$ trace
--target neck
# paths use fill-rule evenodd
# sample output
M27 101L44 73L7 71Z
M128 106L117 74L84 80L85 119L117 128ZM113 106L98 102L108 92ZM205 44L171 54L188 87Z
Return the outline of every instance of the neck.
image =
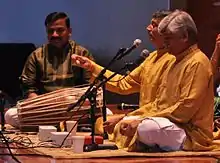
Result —
M177 56L181 54L191 47L191 46L195 44L196 43L188 43L184 45L180 51L181 52L179 52L175 54L172 54L176 56Z
M165 46L163 45L155 45L155 46L157 50L165 49Z
M68 50L69 48L69 44L65 44L63 47L59 47L49 44L49 48L52 52L53 50L53 53L58 54L64 53L63 52Z

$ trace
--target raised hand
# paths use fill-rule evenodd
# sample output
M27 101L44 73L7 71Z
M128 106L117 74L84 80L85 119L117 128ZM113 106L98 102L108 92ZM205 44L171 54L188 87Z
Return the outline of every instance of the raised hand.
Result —
M86 57L81 56L74 54L71 56L72 62L72 64L76 66L81 67L89 71L92 71L94 68L94 62L89 59Z

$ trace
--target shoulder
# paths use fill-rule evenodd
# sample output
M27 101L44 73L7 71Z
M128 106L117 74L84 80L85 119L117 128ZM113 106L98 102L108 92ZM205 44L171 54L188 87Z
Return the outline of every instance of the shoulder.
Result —
M167 52L165 52L161 55L157 53L159 52L156 50L152 52L151 52L149 56L147 58L148 61L153 61L153 63L155 59L156 60L159 62L174 62L175 60L175 56L174 56ZM159 58L161 59L158 59Z
M87 49L84 47L76 43L75 41L71 40L69 41L71 46L74 50L75 52L75 54L83 56L87 56L89 53L88 49Z
M47 44L43 44L45 45L42 45L32 52L29 56L29 58L42 58L44 54L43 51L44 51L46 46L47 46Z
M77 44L75 41L71 40L69 41L71 46L74 50L74 53L81 56L87 57L91 59L93 58L93 57L89 50L81 45Z
M211 66L210 60L208 58L200 49L197 49L197 50L194 54L191 59L191 63L194 64L200 64L204 66Z
M207 56L199 49L197 49L191 57L186 63L186 65L188 69L196 68L197 70L197 72L202 72L203 74L206 73L210 75L211 73L212 75L212 68L211 63Z

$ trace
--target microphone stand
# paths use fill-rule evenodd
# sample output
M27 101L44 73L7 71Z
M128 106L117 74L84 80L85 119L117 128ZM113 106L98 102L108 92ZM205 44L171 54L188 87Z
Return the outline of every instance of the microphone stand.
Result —
M100 87L104 88L103 89L103 116L104 114L103 119L104 123L106 120L106 105L104 99L105 101L105 83L119 73L116 72L111 76L109 78L105 78L104 75L108 68L121 56L126 49L124 48L120 48L116 54L116 55L109 63L99 74L87 90L80 98L76 103L71 105L67 108L67 112L69 112L77 106L83 102L88 98L90 102L91 106L91 121L92 129L91 133L92 139L92 143L88 145L84 146L84 151L91 151L101 149L117 149L117 147L112 145L105 146L100 144L96 144L95 139L95 115L96 103L96 99L97 89ZM99 83L97 88L95 85L99 82L97 81L101 80L100 85ZM125 67L123 67L123 69L127 68L127 66Z
M4 111L5 99L4 95L2 91L0 91L0 107L1 121L1 132L4 132L5 130L5 122Z
M103 117L103 121L104 123L107 119L106 106L106 86L104 83L102 87L103 93L103 102L102 111ZM108 139L108 135L106 131L104 131L103 139L104 137L104 139Z
M91 118L91 124L92 130L91 132L92 142L91 146L92 144L91 148L90 146L86 148L86 147L83 148L87 151L91 150L90 149L90 148L92 149L96 148L94 149L98 148L96 146L97 144L95 142L95 117L96 101L96 97L97 91L95 88L94 91L91 92L88 97L89 100L91 105L91 109L89 110L91 110L90 114Z
M106 83L107 82L115 76L121 71L128 68L126 64L123 68L121 68L119 72L115 72L108 78L104 78L97 86L93 86L93 88L90 92L87 97L90 101L91 105L91 115L92 131L92 143L84 146L84 151L88 152L89 151L97 150L110 149L117 149L117 146L110 144L112 145L96 144L95 141L95 134L94 130L95 126L95 116L96 102L96 96L97 90L101 87L103 87ZM104 122L104 118L103 116L103 120Z

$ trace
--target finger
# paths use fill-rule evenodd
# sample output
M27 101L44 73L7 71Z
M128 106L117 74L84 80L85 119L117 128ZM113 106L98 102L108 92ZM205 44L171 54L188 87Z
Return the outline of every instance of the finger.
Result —
M220 40L220 34L218 34L216 38L216 41Z
M104 131L105 131L110 134L113 133L114 127L112 126L104 126L106 127L103 126Z
M109 125L111 123L109 121L105 121L104 123L103 121L103 125Z
M108 130L108 126L103 126L103 128L106 132Z
M130 125L124 130L123 134L124 136L128 136L132 135L132 129Z
M126 130L125 128L121 128L120 131L120 132L123 136L124 134L125 136Z
M109 123L105 123L104 125L103 123L103 128L107 130L110 128L111 128L111 124Z
M220 36L216 38L216 42L220 41Z
M120 132L123 136L124 135L128 127L128 124L124 123L122 123L120 127Z
M112 134L114 132L114 128L113 127L111 128L107 131L107 133Z
M74 54L72 55L71 56L72 62L75 64L80 65L81 64L80 61L79 56L75 54Z
M75 54L73 54L72 53L71 58L73 61L77 60L77 55Z
M107 133L111 134L111 132L112 134L114 130L114 126L109 126L107 130Z
M77 59L78 60L82 63L83 63L87 60L86 57L78 56Z

